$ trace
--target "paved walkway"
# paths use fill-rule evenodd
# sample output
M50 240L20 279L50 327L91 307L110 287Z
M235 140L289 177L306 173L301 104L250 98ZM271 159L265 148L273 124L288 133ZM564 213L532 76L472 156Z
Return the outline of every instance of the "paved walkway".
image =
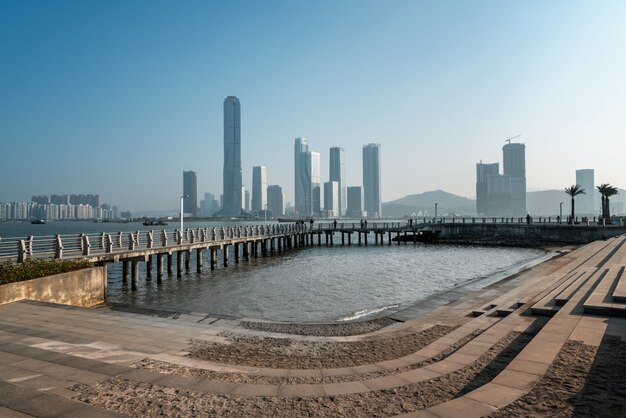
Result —
M76 401L75 383L90 385L115 377L167 387L185 389L208 394L302 398L336 396L378 391L416 384L455 372L472 364L512 331L523 332L540 325L531 307L549 305L550 315L548 322L496 378L472 392L408 416L482 416L507 405L530 391L545 373L565 342L570 339L598 346L605 335L614 335L626 340L626 320L610 311L601 316L585 314L585 304L600 300L613 306L612 292L623 288L621 271L626 260L626 241L620 238L590 244L481 290L461 295L453 303L424 312L414 312L413 318L369 334L347 337L312 337L271 333L247 329L236 319L217 318L194 312L171 312L111 307L81 308L32 302L22 302L0 305L0 416L122 416L113 411ZM398 358L350 367L313 369L270 369L199 360L187 356L188 342L193 339L222 344L231 344L222 334L282 338L300 341L350 342L368 340L384 340L421 332L437 324L458 325L455 330L411 354ZM350 380L320 384L251 384L162 374L155 371L133 368L132 364L143 359L151 359L184 366L220 372L279 378L341 376ZM555 300L568 288L569 296L559 305ZM383 377L370 377L371 372L386 372Z

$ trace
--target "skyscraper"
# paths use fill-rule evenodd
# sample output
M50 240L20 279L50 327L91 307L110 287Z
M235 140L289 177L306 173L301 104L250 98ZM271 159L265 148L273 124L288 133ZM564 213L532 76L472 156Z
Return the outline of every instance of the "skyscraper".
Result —
M488 206L488 176L493 175L499 175L499 163L493 163L485 164L481 162L476 165L476 211L478 215L486 215L490 213Z
M301 215L310 215L312 210L311 169L311 156L308 148L308 144L306 138L299 138L295 138L294 151L294 165L295 207L297 213Z
M222 214L225 216L240 216L242 208L242 178L241 155L240 114L240 103L238 98L234 96L228 96L224 101L224 155L223 178L223 205Z
M368 217L373 218L382 216L381 195L381 178L380 155L380 144L371 143L363 146L363 177L364 199L364 207Z
M272 213L273 217L283 216L283 195L282 188L277 185L271 185L267 187L267 192L268 208Z
M334 181L329 181L324 183L324 209L328 217L335 217L339 216L339 211L338 207L339 203L339 187L338 182Z
M311 182L312 200L312 207L311 214L319 214L321 211L321 166L320 153L318 152L310 151Z
M345 156L344 149L340 147L332 147L330 150L329 179L331 181L337 181L339 189L338 212L338 216L345 216L346 212L347 198L347 192L345 180Z
M503 174L511 176L511 207L512 215L518 217L522 217L527 214L526 207L526 188L525 165L525 145L520 143L508 143L503 146Z
M596 199L596 193L594 177L594 169L580 169L576 171L576 184L578 184L585 190L585 194L583 194L576 196L576 211L581 214L595 216L597 212L596 207L596 202L599 198Z
M360 218L362 215L363 205L362 192L362 188L359 186L352 186L347 188L347 208L346 215L349 217Z
M251 209L254 211L258 211L265 210L265 206L267 203L267 170L265 166L253 166L252 191L252 205Z
M198 216L197 215L197 177L195 172L190 170L191 171L183 171L183 195L188 196L183 199L183 212L189 214L194 217Z

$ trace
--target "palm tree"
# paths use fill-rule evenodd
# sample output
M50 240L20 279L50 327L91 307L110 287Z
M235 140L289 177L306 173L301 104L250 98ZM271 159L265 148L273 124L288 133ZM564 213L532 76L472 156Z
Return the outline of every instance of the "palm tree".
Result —
M580 194L585 194L585 189L584 189L578 184L576 184L571 186L564 189L566 194L568 194L571 198L571 220L572 224L574 222L575 210L575 196L579 195Z
M614 186L609 185L611 184L601 184L600 186L596 186L601 195L601 202L602 218L608 220L610 219L610 215L609 198L614 195L618 194L618 189Z

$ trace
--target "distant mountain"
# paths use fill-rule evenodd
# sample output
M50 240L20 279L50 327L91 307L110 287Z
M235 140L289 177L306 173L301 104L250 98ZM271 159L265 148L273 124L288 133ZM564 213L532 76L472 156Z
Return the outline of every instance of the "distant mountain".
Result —
M454 213L460 215L475 216L476 206L475 200L449 193L442 190L437 190L417 194L409 195L393 201L382 203L382 210L385 217L397 217L410 216L414 214L419 215L420 211L424 215L433 216L435 203L438 203L438 215L450 214Z

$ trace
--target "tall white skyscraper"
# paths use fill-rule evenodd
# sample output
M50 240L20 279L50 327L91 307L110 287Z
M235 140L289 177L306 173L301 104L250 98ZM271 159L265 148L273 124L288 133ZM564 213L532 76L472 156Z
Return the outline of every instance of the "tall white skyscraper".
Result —
M339 189L338 212L338 216L345 216L347 203L347 190L345 176L345 153L343 148L339 147L332 147L330 150L329 179L331 181L337 181Z
M363 146L363 178L364 200L364 208L369 218L382 217L381 194L381 177L380 154L380 144L371 143Z
M578 184L585 190L585 194L583 194L576 196L576 211L581 214L595 216L599 210L595 209L601 205L599 203L596 207L596 203L601 199L597 195L597 191L595 187L594 173L594 169L580 169L576 171L576 184Z
M328 216L335 217L339 216L339 187L338 182L334 181L329 181L324 183L324 209Z
M311 157L306 138L299 138L295 138L294 151L294 167L295 209L298 214L306 216L311 214L312 210L311 169Z
M312 201L312 214L319 214L321 211L322 202L321 201L321 161L319 152L310 151L310 155L311 179Z
M226 216L240 216L243 207L242 202L242 177L241 154L240 103L238 98L234 96L229 96L224 101L224 155L223 178L223 205L222 214Z
M526 188L525 165L525 145L520 143L510 143L503 146L503 175L510 175L511 191L511 211L513 216L522 217L527 214L526 205Z
M253 166L252 193L252 211L258 211L265 210L265 206L267 203L267 170L265 166Z

